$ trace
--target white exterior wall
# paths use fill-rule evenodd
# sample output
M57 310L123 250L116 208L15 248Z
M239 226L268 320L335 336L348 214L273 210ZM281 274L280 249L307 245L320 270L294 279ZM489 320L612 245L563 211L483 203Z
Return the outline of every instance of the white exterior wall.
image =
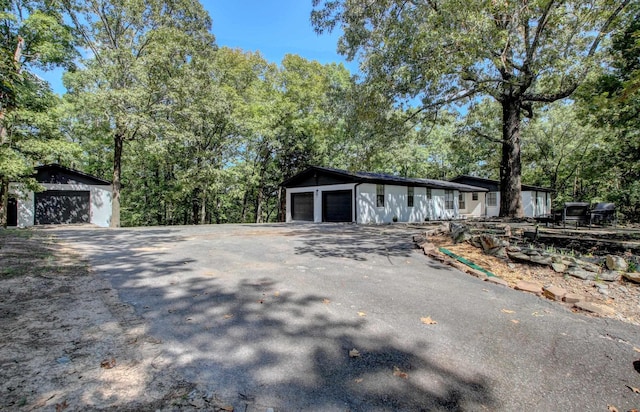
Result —
M535 216L535 211L536 207L535 202L536 198L535 197L535 193L528 191L522 191L521 193L522 203L524 211L524 217L531 217Z
M355 208L352 208L353 220L358 223L371 224L392 223L394 215L398 218L398 222L423 222L427 220L452 219L459 217L458 208L458 191L454 191L454 210L445 210L445 191L441 189L431 189L432 195L431 199L427 199L427 189L423 187L414 187L414 207L407 207L407 186L385 185L385 206L380 208L376 207L376 184L358 184L352 183L337 185L315 186L286 189L286 222L293 222L291 211L291 199L293 193L314 193L314 222L318 223L322 222L322 195L324 191L353 190L357 199Z
M384 207L377 207L376 196L376 184L362 184L357 186L357 222L366 224L375 223L392 223L394 216L398 218L398 222L423 222L427 219L432 220L458 218L458 191L454 191L454 210L445 210L445 192L441 189L431 189L432 198L427 200L427 189L423 187L414 187L414 207L407 207L407 186L385 185L385 202Z
M551 200L549 195L547 192L535 191L522 191L522 201L525 217L536 217L541 215L550 213L551 209ZM500 202L500 193L495 191L497 200L497 207L486 207L486 216L491 217L499 216ZM480 194L481 197L484 194Z
M355 185L353 182L348 184L302 187L298 188L286 188L286 222L293 222L291 214L291 195L294 193L301 193L314 192L314 222L318 223L322 222L322 194L324 191L353 190ZM355 221L355 210L352 210L353 217L351 221Z
M459 213L462 215L477 217L483 216L483 204L485 193L483 192L476 192L479 200L472 200L472 193L468 192L463 194L465 201L465 209L460 208Z
M94 224L101 227L109 227L112 209L112 191L111 186L105 185L98 186L83 184L51 184L43 183L42 186L47 190L80 191L90 191L90 223ZM11 183L10 192L16 196L18 208L18 227L34 226L35 200L34 192L29 191L25 191L18 185Z
M536 194L537 200L536 208L535 213L533 217L551 213L551 195L547 192L533 192Z
M486 205L485 216L490 217L495 217L499 215L500 207L500 192L485 192L485 197L484 201ZM486 200L489 195L489 193L496 193L496 205L494 206L489 206L487 200Z

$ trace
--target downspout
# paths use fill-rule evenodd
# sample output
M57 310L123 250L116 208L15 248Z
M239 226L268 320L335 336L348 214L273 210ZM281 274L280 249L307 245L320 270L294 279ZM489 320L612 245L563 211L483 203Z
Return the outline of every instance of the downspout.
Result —
M355 219L355 223L358 224L357 219L358 221L358 217L357 198L358 198L357 193L357 187L363 183L361 182L355 184L353 189L354 195L354 209Z

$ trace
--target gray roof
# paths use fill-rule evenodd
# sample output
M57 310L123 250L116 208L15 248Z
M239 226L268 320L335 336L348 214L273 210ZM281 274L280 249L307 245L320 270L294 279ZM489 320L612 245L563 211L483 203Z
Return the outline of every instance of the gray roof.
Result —
M450 180L453 182L475 185L487 188L490 191L500 191L500 186L499 181L495 180L489 179L466 175L460 175ZM521 191L526 191L554 192L554 189L537 186L521 184Z
M304 179L314 173L325 173L329 175L338 176L357 183L392 184L403 186L411 186L426 187L442 189L457 190L463 192L485 192L489 189L454 182L431 179L412 178L408 178L380 173L366 172L352 172L344 170L324 167L312 166L282 183L281 186L290 187L294 186L296 182Z

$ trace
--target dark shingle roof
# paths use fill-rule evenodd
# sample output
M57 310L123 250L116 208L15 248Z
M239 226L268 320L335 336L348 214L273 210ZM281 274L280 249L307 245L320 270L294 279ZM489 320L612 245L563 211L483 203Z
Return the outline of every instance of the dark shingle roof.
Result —
M110 185L111 182L83 172L63 166L54 162L53 164L48 164L35 167L36 173L37 174L44 172L48 172L57 171L64 173L71 176L77 176L84 180L87 183L97 185Z
M499 182L495 180L483 178L476 177L467 175L460 175L449 181L454 182L475 185L489 189L491 191L499 191ZM553 192L553 189L536 186L522 184L521 187L523 191L532 191L549 192Z
M293 183L313 173L324 173L349 179L355 183L393 184L401 186L411 186L426 187L442 189L458 190L462 192L484 192L489 191L485 188L454 182L430 179L412 178L408 178L380 173L366 172L352 172L344 170L324 167L312 166L282 183L281 186L286 187L291 187Z

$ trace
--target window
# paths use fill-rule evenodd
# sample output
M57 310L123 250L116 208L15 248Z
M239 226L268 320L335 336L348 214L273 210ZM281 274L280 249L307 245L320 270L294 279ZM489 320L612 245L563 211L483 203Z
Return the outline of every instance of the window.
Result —
M466 209L465 198L465 194L461 192L459 194L459 209L463 210Z
M478 201L478 194L477 192L473 192L472 195L472 200L474 201Z
M497 193L495 192L489 192L487 195L487 206L490 207L496 207L497 205Z
M384 207L385 194L384 191L384 185L377 184L376 189L376 201L377 207Z
M453 210L454 208L454 194L453 190L445 190L445 209L449 210Z
M427 188L426 191L426 197L428 201L432 200L432 190L431 188Z
M409 186L408 188L407 186L407 206L409 207L413 207L414 205L414 187Z

